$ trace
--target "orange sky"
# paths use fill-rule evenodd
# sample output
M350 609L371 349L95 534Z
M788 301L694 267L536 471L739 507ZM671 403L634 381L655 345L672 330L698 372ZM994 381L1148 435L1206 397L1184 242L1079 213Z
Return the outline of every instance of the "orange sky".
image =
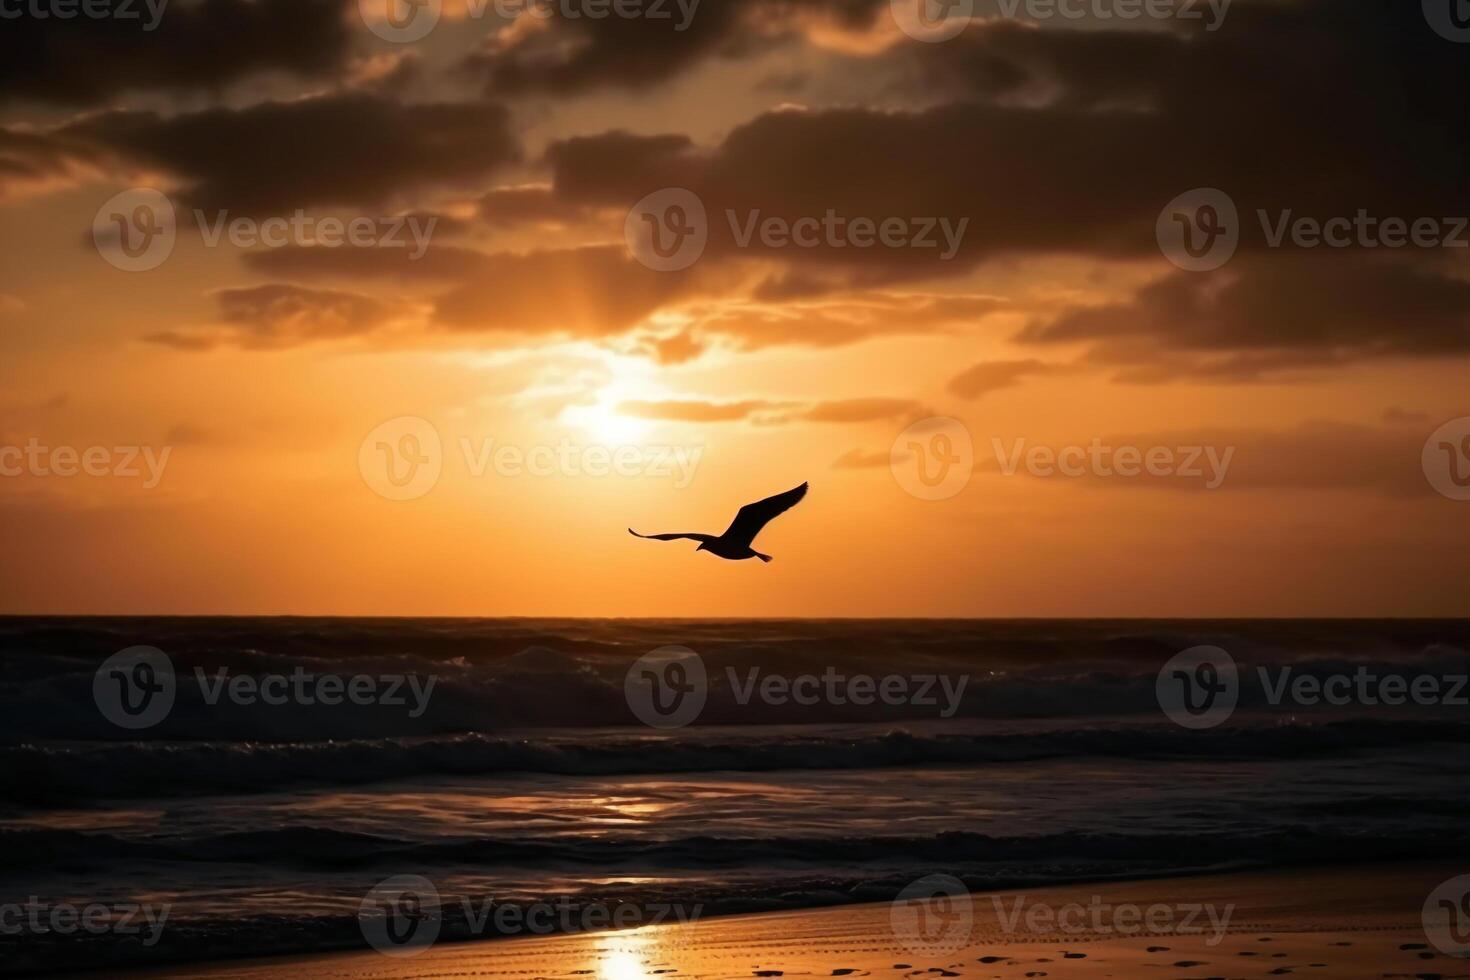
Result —
M1337 81L1286 65L1278 92L1232 89L1233 71L1279 40L1361 55L1365 90L1418 64L1463 73L1458 51L1418 21L1382 44L1380 24L1347 20L1309 43L1277 6L1311 17L1322 4L1238 3L1215 33L1188 25L1032 24L976 19L955 39L924 44L897 30L886 3L802 8L755 1L700 9L685 35L639 26L447 16L425 40L399 45L373 36L351 2L309 0L299 21L271 27L301 37L299 57L242 37L209 64L158 70L121 55L62 79L35 68L0 106L0 447L88 450L139 447L166 461L156 480L140 476L41 473L30 461L0 478L0 613L706 616L1208 616L1467 615L1470 503L1437 492L1421 458L1430 433L1467 414L1464 258L1452 249L1271 248L1254 226L1257 206L1311 216L1470 214L1463 188L1434 182L1468 137L1434 126L1393 136L1419 153L1352 156L1353 126L1409 126L1395 106L1355 100ZM422 259L395 248L208 244L190 214L218 215L438 220ZM725 212L795 220L831 210L849 217L968 220L955 257L916 247L741 244ZM1229 451L1223 478L1006 475L996 461L998 445ZM1181 271L1152 237L1161 207L1193 187L1222 187L1240 207L1241 249L1221 269ZM640 264L623 228L635 201L671 185L692 189L707 210L708 245L689 269L665 272ZM109 198L139 186L163 191L183 224L168 259L148 271L124 271L90 229ZM624 531L721 531L739 505L805 481L812 492L757 541L775 562L722 562L680 543L639 542ZM911 494L906 428L929 417L958 419L974 443L964 488L940 501ZM413 500L386 499L375 429L398 449L420 418L439 439L436 482ZM487 447L572 456L542 476L488 463ZM581 473L588 447L623 448L636 473ZM186 8L158 28L162 59L200 28ZM1182 50L1193 95L1220 135L1176 104Z

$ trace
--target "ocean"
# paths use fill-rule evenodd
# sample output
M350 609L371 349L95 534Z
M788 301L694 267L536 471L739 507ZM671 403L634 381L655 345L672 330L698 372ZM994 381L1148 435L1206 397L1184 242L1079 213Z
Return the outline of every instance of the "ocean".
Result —
M9 973L364 947L363 906L383 880L407 874L433 883L448 940L587 923L585 916L477 920L484 908L629 909L629 923L890 899L924 875L951 874L972 890L1325 862L1462 859L1467 853L1470 621L753 621L160 618L3 618L0 629L0 909L67 906L138 909L139 930L0 929L0 969ZM1190 677L1221 684L1214 667L1167 668L1185 650L1225 651L1236 689L1189 724L1165 710L1165 689ZM648 664L665 671L671 657L699 710L653 727L637 690ZM170 674L167 706L138 694Z

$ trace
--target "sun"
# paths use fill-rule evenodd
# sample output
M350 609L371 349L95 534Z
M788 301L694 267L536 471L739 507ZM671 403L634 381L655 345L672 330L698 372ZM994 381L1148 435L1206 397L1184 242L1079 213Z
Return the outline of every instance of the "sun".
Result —
M593 439L603 444L614 446L640 442L654 426L650 420L625 415L618 411L618 406L627 401L654 400L662 389L653 379L654 368L644 359L602 352L609 380L596 391L595 401L585 404L569 405L561 415L565 422L583 429Z

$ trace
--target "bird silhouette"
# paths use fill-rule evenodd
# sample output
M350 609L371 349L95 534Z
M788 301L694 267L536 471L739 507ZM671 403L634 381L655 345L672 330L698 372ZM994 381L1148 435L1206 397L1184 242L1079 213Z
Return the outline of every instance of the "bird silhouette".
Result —
M808 483L804 483L796 488L741 507L731 525L720 536L698 533L670 533L645 535L629 529L629 533L640 538L659 540L691 539L701 542L696 551L707 551L726 560L744 560L754 557L766 562L772 561L772 556L755 551L751 546L755 538L770 521L802 500L808 491Z

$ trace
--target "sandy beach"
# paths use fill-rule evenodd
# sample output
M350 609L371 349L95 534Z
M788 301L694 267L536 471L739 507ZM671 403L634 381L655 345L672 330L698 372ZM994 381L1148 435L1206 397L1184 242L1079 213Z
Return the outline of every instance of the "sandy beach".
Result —
M729 980L758 977L1013 978L1246 978L1288 976L1347 978L1470 978L1470 962L1441 954L1428 942L1419 913L1428 894L1456 870L1439 865L1376 866L1242 873L973 895L967 903L948 904L933 917L907 919L889 903L723 918L619 932L443 944L401 958L373 952L265 959L137 971L133 976L207 980L419 980L482 977ZM915 910L922 917L932 910L925 902ZM920 920L933 928L912 928Z

